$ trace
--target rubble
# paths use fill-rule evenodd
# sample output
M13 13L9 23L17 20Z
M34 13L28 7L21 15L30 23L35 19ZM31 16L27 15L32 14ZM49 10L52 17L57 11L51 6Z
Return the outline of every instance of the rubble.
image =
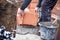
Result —
M0 27L2 25L6 26L6 29L10 31L11 31L11 28L14 28L15 30L16 26L16 16L17 10L21 3L15 3L14 1L12 2L16 4L15 5L10 3L6 0L0 0ZM8 0L11 2L13 0ZM20 0L20 1L21 1L22 0Z

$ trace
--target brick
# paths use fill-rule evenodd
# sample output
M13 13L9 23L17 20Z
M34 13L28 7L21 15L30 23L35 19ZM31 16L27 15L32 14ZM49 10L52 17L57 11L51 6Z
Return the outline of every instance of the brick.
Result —
M38 2L38 0L32 0L32 2Z
M30 6L30 8L35 8L37 5L37 3L31 3Z
M35 11L34 9L30 9L31 13L36 13L36 15L38 15Z

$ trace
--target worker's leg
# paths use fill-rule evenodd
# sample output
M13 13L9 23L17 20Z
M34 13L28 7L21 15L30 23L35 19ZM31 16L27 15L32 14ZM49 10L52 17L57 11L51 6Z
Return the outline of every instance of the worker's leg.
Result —
M44 7L42 7L41 16L40 22L50 22L51 20L51 12L50 8Z
M41 39L44 40L54 40L55 35L56 31L56 28L53 28L56 26L50 27L52 26L51 23L52 22L42 22L40 25L40 31L39 29Z

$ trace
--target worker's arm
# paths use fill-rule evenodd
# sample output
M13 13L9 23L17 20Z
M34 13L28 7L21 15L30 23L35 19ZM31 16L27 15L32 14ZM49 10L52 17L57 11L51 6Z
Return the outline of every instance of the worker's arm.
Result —
M20 9L23 10L30 4L31 0L24 0L24 1Z
M21 14L19 15L24 16L24 9L30 4L31 0L24 0L24 1L21 7L19 8L18 9L17 14Z
M39 0L38 3L37 7L40 8L41 6L42 0Z

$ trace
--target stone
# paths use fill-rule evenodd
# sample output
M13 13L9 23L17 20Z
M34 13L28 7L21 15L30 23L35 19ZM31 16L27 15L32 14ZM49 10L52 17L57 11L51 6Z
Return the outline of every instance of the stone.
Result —
M17 26L16 31L16 33L21 34L38 34L39 32L38 33L39 29L38 28L40 27L35 27L23 26Z
M13 40L41 40L40 36L39 36L32 34L28 34L24 35L16 34L16 38Z

